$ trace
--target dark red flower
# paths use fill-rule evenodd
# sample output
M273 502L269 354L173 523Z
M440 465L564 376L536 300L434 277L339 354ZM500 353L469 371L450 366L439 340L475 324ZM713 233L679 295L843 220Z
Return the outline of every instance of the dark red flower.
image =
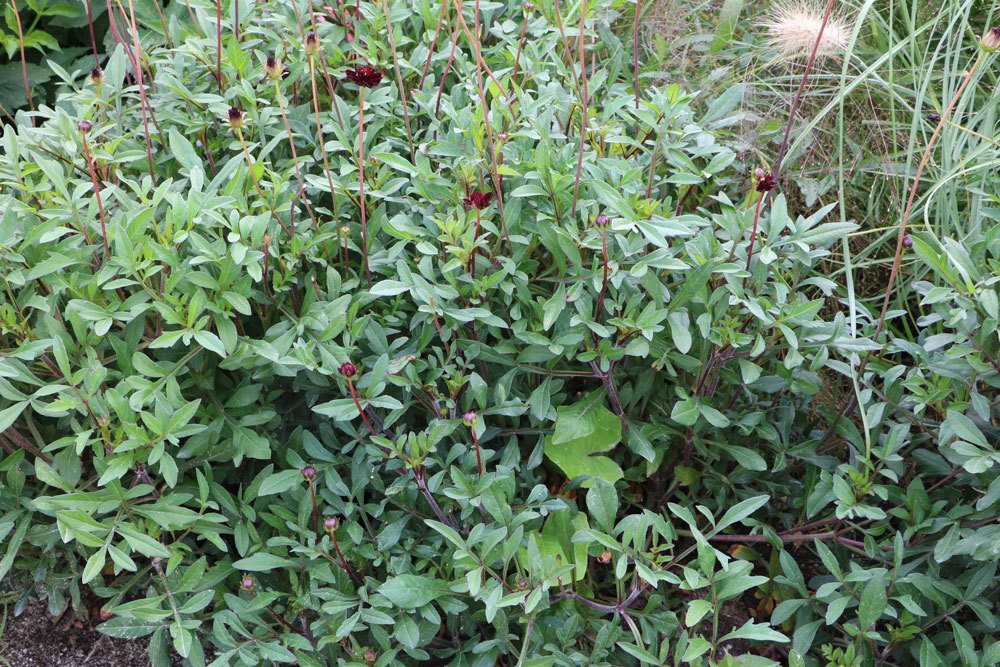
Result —
M378 85L381 81L382 77L382 73L369 65L363 66L348 70L345 75L347 80L360 86L372 88Z
M755 173L756 183L755 188L757 192L764 193L771 191L777 187L777 180L773 174L765 172L761 169L757 169Z
M484 209L489 206L492 198L492 193L476 191L470 194L470 196L463 198L463 202L468 208Z

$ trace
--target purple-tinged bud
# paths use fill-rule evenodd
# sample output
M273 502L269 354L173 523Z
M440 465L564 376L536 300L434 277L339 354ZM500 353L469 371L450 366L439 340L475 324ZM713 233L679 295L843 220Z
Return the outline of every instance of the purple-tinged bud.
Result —
M462 419L465 426L470 427L474 426L478 421L478 416L476 412L472 411L468 411L463 415Z
M85 120L80 120L77 125L77 129L83 134L89 133L93 128L92 122Z
M305 38L304 47L305 51L308 56L315 56L319 54L320 50L320 45L318 37L315 33L309 33Z
M609 224L610 220L608 216L602 213L596 216L595 220L595 224L599 227L605 227Z
M273 81L276 81L282 78L284 72L281 61L274 56L267 56L264 67L266 76Z
M235 107L232 107L228 110L226 119L231 128L235 130L243 127L244 123L244 113Z
M103 78L103 73L100 67L96 67L91 70L90 75L90 79L93 85L98 86L102 84Z
M329 517L324 520L324 528L327 532L332 533L339 527L339 520L335 517Z
M246 577L241 580L241 586L244 590L251 591L254 587L254 583L253 579L249 577Z
M316 469L312 465L307 465L300 469L300 472L303 478L308 481L314 479L317 473Z
M530 2L525 2L523 5L524 10L526 13L530 13L534 11L535 7L533 3L529 1Z
M367 649L364 654L365 660L369 663L374 663L377 659L377 653L371 649Z
M902 246L905 248L911 248L913 244L912 240L908 235L904 235L902 239Z
M351 378L357 374L357 369L355 365L350 361L346 361L340 366L339 371L341 375L347 378Z
M1000 48L1000 25L987 30L981 38L981 43L984 49L990 52L997 52Z
M756 182L755 186L755 190L760 193L765 193L777 188L777 180L773 174L766 172L762 169L757 169L755 172L755 178Z

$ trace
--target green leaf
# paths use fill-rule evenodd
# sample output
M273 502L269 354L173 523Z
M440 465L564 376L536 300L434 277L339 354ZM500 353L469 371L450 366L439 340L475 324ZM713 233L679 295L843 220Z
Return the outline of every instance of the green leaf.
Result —
M264 572L288 566L293 562L289 559L266 552L259 552L249 557L237 561L233 563L233 567L238 570L253 572Z
M786 635L773 629L767 623L759 624L755 624L752 620L748 620L744 625L737 629L722 637L719 642L741 639L771 642L786 643L790 641Z
M590 516L595 520L599 527L609 534L612 534L619 506L619 500L614 485L601 478L592 480L591 486L586 496L587 505Z
M887 607L887 593L884 581L880 576L874 576L866 585L862 592L858 614L858 621L862 630L869 630L881 616Z
M427 576L421 576L410 574L405 574L389 578L378 588L378 592L398 607L405 609L413 609L424 606L434 600L451 593L447 582Z
M611 458L593 455L612 449L621 440L622 428L621 420L603 406L600 393L595 393L571 406L558 408L554 434L546 443L545 454L571 479L583 476L603 479L612 484L624 475L622 470ZM591 483L588 479L583 485L588 488Z
M716 525L716 531L720 531L733 524L742 521L748 517L770 501L770 495L761 495L746 499L729 508Z
M256 495L261 496L271 495L285 492L303 483L303 477L300 470L294 469L277 472L262 480Z

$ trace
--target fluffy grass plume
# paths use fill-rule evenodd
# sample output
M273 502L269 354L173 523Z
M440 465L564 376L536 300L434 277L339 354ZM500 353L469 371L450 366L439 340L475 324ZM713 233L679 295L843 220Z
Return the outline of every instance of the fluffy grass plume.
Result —
M767 41L783 58L792 59L809 56L823 25L824 8L805 1L799 1L786 4L775 5L770 12L770 17L760 25L767 31ZM851 29L849 22L842 16L831 14L819 43L816 57L835 57L844 52L847 46Z

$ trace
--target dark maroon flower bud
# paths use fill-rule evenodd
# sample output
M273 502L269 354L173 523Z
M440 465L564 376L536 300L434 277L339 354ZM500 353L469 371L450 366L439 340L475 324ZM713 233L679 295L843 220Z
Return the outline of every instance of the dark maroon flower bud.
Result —
M908 235L904 235L902 239L902 246L905 248L911 248L913 244L912 240Z
M254 589L254 583L253 579L249 577L246 577L241 580L241 586L243 589L248 591Z
M96 67L91 70L90 75L90 79L92 83L96 86L101 84L103 80L103 73L100 67Z
M244 122L244 115L240 110L235 107L231 107L227 113L227 122L233 130L242 128Z
M345 361L340 367L339 371L344 377L348 378L352 378L357 373L357 369L355 365L349 361Z
M347 70L345 77L347 80L359 86L370 88L377 86L381 81L383 74L368 64L357 68Z
M77 129L82 133L85 134L89 133L93 128L92 123L86 120L80 120L77 125Z
M339 526L339 520L335 517L329 517L324 520L324 529L328 532L333 533Z
M595 220L595 224L599 227L605 227L609 224L610 220L606 215L602 213L596 216Z
M308 56L314 56L319 54L320 48L319 39L315 33L310 33L305 37L304 50Z
M284 69L280 60L273 56L267 56L264 67L266 76L273 81L276 81L284 77Z
M307 465L300 469L300 472L303 478L308 481L314 479L316 475L317 471L312 465Z
M463 203L469 208L484 209L489 206L492 198L492 193L476 191L463 199Z
M930 112L925 115L927 120L932 123L937 123L941 121L941 117L938 113L934 112Z
M773 174L766 172L760 168L755 171L755 177L756 181L755 190L760 193L765 193L777 188L777 181Z

